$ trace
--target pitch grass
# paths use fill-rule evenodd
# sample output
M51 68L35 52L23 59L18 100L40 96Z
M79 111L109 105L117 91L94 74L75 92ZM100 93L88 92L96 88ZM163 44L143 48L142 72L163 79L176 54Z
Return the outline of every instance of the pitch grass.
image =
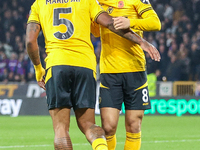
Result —
M184 116L180 117L170 116L145 116L143 120L142 129L142 145L141 150L200 150L200 120L199 116ZM54 135L52 127L52 122L50 116L22 116L14 118L7 116L0 116L0 150L7 150L11 149L16 150L53 150L53 139ZM73 144L74 150L93 150L89 144L82 133L78 129L74 116L72 116L71 119L70 133ZM124 143L125 139L124 116L120 116L117 133L117 146L116 150L123 150ZM97 124L100 125L100 117L96 115Z

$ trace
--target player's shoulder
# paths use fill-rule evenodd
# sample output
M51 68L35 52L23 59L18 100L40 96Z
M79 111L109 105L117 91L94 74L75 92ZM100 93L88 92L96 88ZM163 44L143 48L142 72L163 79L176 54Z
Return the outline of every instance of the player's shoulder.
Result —
M33 4L32 5L36 7L37 7L39 2L41 1L39 0L35 0Z
M35 3L37 3L37 5L45 4L45 5L52 2L52 0L35 0Z
M41 2L45 3L49 1L53 1L51 0L34 0L37 1L39 3L40 2L41 4Z

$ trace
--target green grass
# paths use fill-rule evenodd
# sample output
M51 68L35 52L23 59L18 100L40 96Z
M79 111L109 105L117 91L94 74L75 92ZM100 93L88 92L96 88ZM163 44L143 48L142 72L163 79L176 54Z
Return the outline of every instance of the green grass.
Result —
M200 150L200 120L199 116L184 116L180 117L170 116L145 116L143 120L142 129L142 145L141 150ZM54 135L52 126L52 122L50 116L21 116L16 118L5 116L0 116L0 149L5 150L9 149L18 150L53 150L53 139ZM89 144L82 133L78 129L74 116L72 116L71 119L70 133L73 144L74 150L93 150ZM117 132L117 146L116 150L123 150L124 143L125 139L124 116L120 116ZM96 115L97 124L100 125L100 117Z

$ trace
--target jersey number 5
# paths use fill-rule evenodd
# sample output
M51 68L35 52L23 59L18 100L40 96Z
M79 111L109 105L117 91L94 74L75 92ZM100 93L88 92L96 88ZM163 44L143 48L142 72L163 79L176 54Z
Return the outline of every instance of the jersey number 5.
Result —
M61 33L60 31L54 33L54 35L57 39L64 40L68 39L73 35L74 31L74 27L71 21L65 18L59 18L59 14L67 14L72 13L72 11L71 7L67 8L56 8L54 9L53 22L53 26L58 26L62 24L66 26L67 27L67 31L65 33Z

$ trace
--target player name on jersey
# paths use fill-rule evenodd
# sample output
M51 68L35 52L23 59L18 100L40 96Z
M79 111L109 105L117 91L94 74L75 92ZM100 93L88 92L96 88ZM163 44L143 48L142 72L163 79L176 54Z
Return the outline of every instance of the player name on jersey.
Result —
M75 2L80 2L80 0L46 0L46 5L49 4L53 4L62 3Z

